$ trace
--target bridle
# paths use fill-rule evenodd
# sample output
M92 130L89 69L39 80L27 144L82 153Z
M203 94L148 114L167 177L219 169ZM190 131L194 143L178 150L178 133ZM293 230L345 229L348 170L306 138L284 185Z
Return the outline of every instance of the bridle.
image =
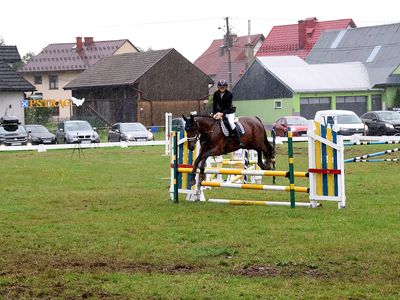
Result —
M187 137L187 141L190 142L194 142L198 143L196 142L200 139L199 126L198 121L196 121L196 134L192 137Z
M196 127L196 134L192 137L187 137L187 141L190 142L196 142L196 144L198 140L200 140L201 135L199 131L200 126L199 125L198 121L196 119L195 123ZM218 121L214 119L214 121L205 132L206 135L209 131L214 125L214 124Z

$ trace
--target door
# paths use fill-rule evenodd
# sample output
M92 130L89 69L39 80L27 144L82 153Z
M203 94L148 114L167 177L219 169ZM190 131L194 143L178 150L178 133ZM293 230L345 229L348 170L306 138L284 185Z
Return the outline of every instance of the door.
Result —
M382 110L382 96L380 95L373 95L371 96L372 104L371 102L372 106L372 111L381 110Z
M367 96L346 96L342 97L337 97L336 100L336 109L339 110L348 110L352 111L358 115L359 116L361 116L367 112Z
M64 123L60 123L58 126L58 128L56 132L56 137L57 143L64 143Z
M116 142L120 141L120 128L119 124L114 124L111 128L109 132L109 141L112 142Z
M322 110L329 110L331 107L331 98L329 97L322 97L320 98L300 98L300 115L305 118L309 120L310 120L314 119L316 112Z

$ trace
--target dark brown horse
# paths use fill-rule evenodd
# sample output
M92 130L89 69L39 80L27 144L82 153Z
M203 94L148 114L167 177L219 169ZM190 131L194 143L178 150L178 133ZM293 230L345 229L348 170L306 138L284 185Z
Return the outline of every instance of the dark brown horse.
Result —
M239 142L233 137L225 137L221 129L220 122L209 116L198 116L190 115L190 118L183 116L186 122L185 127L187 134L188 146L189 150L193 151L198 140L200 140L201 147L200 152L193 165L192 173L196 172L198 167L200 171L200 181L205 178L204 173L206 161L209 156L216 156L226 154L235 151L239 149ZM275 153L274 149L268 141L264 126L258 117L240 117L239 119L245 130L245 134L241 136L241 141L244 145L243 149L251 149L257 151L258 157L258 164L262 170L270 170L272 161L275 157ZM264 155L266 161L263 163L262 154ZM194 178L192 178L191 183L194 184Z

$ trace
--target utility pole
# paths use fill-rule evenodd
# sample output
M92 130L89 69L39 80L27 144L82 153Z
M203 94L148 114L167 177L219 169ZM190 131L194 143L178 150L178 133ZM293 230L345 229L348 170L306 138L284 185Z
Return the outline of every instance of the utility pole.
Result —
M232 74L231 55L231 50L232 42L230 34L229 21L229 17L226 17L226 30L225 46L227 51L228 59L228 81L229 89L232 89Z

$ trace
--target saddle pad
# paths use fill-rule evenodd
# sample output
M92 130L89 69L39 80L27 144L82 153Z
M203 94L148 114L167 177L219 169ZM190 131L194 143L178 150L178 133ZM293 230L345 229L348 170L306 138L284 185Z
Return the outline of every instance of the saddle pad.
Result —
M221 119L220 123L221 129L223 133L226 137L228 137L230 136L230 132L227 128L223 121ZM239 129L240 135L243 135L245 132L245 130L243 126L239 121L237 123L235 119L235 124L237 129Z

